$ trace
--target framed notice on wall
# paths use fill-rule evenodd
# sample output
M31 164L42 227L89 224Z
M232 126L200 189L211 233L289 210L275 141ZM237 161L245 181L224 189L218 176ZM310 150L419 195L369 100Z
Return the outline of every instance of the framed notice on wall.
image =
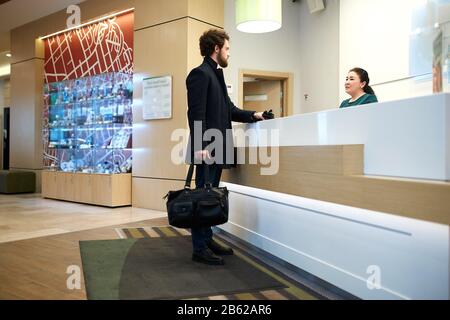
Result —
M172 76L165 76L159 77L147 78L143 80L143 120L168 119L172 117Z

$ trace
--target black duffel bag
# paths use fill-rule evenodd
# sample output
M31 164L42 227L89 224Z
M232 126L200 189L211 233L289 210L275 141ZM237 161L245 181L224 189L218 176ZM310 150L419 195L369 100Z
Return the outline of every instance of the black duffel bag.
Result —
M208 227L223 224L228 221L228 191L226 187L213 187L209 181L209 167L205 164L205 186L200 188L191 189L191 182L194 170L194 164L191 164L188 172L184 189L175 191L171 191L163 198L168 200L166 204L168 213L169 225L180 228L195 228Z

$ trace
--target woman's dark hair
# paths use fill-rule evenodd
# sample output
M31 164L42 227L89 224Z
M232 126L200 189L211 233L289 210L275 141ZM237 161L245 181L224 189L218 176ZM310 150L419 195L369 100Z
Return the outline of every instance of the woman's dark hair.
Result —
M352 69L348 72L355 72L359 77L361 82L366 82L366 84L363 89L365 93L375 95L375 93L373 89L369 86L370 79L367 71L361 68L357 68L357 67Z
M229 36L224 30L216 29L212 29L205 31L199 40L201 54L203 57L210 56L215 50L216 44L221 50L224 45L225 40L229 40Z

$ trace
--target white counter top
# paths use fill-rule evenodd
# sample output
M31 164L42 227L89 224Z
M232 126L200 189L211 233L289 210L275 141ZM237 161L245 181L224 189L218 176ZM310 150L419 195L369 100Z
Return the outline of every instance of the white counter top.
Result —
M262 134L262 129L269 130L279 130L280 146L336 145L351 144L364 144L365 148L364 171L365 175L374 175L439 180L450 180L450 93L445 93L416 98L372 104L307 114L303 114L246 125L237 125L233 128L256 129L250 136L252 142L250 146L267 146L266 134Z

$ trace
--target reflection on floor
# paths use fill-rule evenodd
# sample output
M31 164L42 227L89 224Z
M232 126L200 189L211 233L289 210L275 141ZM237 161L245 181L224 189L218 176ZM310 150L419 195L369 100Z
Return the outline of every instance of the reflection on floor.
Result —
M41 198L40 194L26 194L24 195L0 195L0 243L5 242L20 240L84 230L157 218L166 216L166 213L157 211L128 207L117 208L111 209L106 207L92 206L61 201L50 200Z

